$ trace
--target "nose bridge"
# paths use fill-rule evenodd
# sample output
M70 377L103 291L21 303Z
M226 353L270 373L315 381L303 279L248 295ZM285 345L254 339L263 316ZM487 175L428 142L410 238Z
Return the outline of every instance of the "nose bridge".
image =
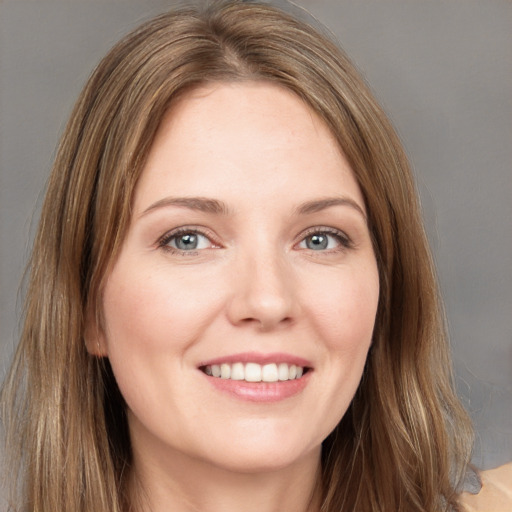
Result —
M255 323L262 329L270 329L282 323L289 322L295 318L298 304L296 292L296 286L289 260L282 247L268 240L252 246L246 251L241 251L237 256L236 268L233 277L235 284L230 311L231 320L235 323Z

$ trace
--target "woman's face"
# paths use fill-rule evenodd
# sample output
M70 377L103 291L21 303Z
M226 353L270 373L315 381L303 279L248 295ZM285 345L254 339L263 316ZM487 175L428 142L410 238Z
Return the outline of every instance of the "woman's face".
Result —
M216 84L195 90L174 105L161 124L135 193L131 224L119 256L107 280L103 295L104 325L96 343L109 359L126 404L135 460L163 467L169 460L194 461L238 471L259 471L287 467L307 458L318 460L321 443L345 414L359 383L371 341L379 293L378 271L367 225L363 197L349 166L325 125L300 99L280 87L263 83Z

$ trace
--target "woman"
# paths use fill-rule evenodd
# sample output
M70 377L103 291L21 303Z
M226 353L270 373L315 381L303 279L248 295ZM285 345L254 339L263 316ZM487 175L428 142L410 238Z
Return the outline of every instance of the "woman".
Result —
M81 94L61 143L50 182L33 253L23 336L4 390L9 445L21 471L20 501L14 501L13 510L47 511L208 510L360 510L435 511L456 509L471 450L471 428L452 388L450 366L434 274L407 161L390 124L347 58L329 41L308 26L262 3L222 2L205 9L186 9L160 16L126 37L103 59Z

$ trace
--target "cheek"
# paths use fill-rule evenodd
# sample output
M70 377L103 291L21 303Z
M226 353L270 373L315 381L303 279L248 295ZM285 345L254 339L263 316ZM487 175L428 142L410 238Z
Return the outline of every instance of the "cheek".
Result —
M219 307L215 289L204 275L198 283L187 270L170 272L167 268L150 268L140 265L132 270L129 265L124 265L120 262L108 280L105 290L103 303L106 322L107 343L110 351L115 345L137 350L174 351L183 349L194 340L209 322Z
M177 396L190 396L190 390L186 389L187 380L175 378L182 374L183 364L187 365L188 349L199 339L217 313L219 300L215 292L216 288L205 274L192 279L189 269L170 272L167 265L130 264L128 259L119 261L107 281L103 296L103 304L106 351L122 394L132 412L145 422L157 422L163 418L162 404L171 402L169 390L175 390Z
M315 311L313 316L316 320L316 329L320 332L325 343L333 356L345 358L366 358L366 353L371 343L379 296L379 282L378 273L375 265L371 265L358 269L347 269L343 274L326 281L327 285L323 291L317 290L312 299L311 304Z
M315 330L325 351L325 381L322 396L318 398L321 410L325 412L323 434L325 438L336 426L347 411L360 383L372 339L379 296L379 279L376 267L370 266L361 271L351 269L328 281L328 286L324 293L319 293L311 299L314 307Z

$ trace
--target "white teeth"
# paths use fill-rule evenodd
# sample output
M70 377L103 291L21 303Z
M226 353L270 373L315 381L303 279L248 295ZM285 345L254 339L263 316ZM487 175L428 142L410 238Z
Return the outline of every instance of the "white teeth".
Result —
M278 381L278 374L277 365L273 363L272 364L268 364L263 366L262 369L262 381L267 382L274 382Z
M301 378L304 373L304 368L293 364L289 365L286 363L271 363L263 365L255 363L245 363L238 362L233 364L224 363L205 366L203 369L206 374L218 378L251 382L274 382L292 380Z
M231 366L228 364L221 364L221 375L220 375L222 379L229 379L231 375Z
M248 382L261 382L262 378L262 369L261 365L254 363L247 363L245 366L245 380Z
M287 364L285 363L280 363L278 369L278 375L279 381L284 381L289 380L289 369Z
M243 363L236 363L232 365L231 370L231 380L244 380L245 378L244 366Z

